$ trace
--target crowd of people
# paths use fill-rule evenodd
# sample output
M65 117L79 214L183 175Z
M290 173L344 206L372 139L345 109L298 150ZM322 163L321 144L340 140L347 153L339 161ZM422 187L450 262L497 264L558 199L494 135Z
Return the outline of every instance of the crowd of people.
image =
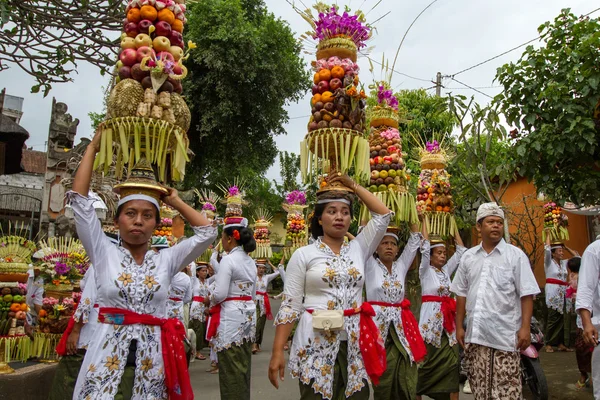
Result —
M504 241L504 211L493 202L480 205L475 222L482 242L467 250L457 231L452 242L429 236L425 218L411 226L407 243L401 243L398 227L390 227L392 212L373 194L342 173L328 177L329 190L320 190L310 223L311 243L295 251L284 269L285 259L276 267L256 261L250 255L257 247L246 217L225 218L220 243L209 263L194 263L217 238L217 223L180 200L177 191L157 184L149 166L136 165L127 181L115 187L121 194L114 222L120 234L116 244L104 234L88 195L92 168L100 139L98 134L85 152L68 198L75 213L78 235L92 263L82 282L82 298L66 334L66 355L61 359L51 392L50 399L193 399L188 367L190 359L205 360L210 349L211 372L218 374L221 399L250 399L252 354L260 353L266 321L274 318L275 335L268 372L269 381L277 388L287 369L298 381L300 399L369 399L371 387L375 399L459 399L460 346L463 350L470 390L476 399L520 399L522 394L519 351L528 348L534 296L541 292L524 251ZM549 239L545 245L546 299L548 308L547 351L571 351L569 313L579 311L576 357L582 375L576 385L584 388L600 371L597 349L600 308L600 240L591 244L580 260L576 252ZM192 227L194 234L173 246L149 240L159 220L160 201L178 211ZM406 294L406 277L418 254L422 304L418 320L412 313ZM355 237L347 238L357 197L370 210L371 218ZM274 317L267 290L269 283L279 275L284 282L281 306ZM570 252L573 257L565 261L563 250ZM595 397L600 400L600 387L594 389Z

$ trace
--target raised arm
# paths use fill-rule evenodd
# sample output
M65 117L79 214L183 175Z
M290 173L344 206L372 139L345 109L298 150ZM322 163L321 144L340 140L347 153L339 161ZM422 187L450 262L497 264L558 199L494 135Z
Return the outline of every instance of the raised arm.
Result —
M454 238L456 246L456 251L444 267L444 268L450 277L458 267L461 258L464 253L467 249L465 248L462 240L457 229Z
M353 180L347 175L342 175L334 176L328 181L331 183L338 181L342 183L345 186L353 189L355 193L365 205L369 210L372 213L383 215L390 213L390 210L386 207L384 203L378 199L375 195L365 188L361 186Z
M79 165L73 182L72 189L74 191L85 197L88 196L93 169L94 160L97 152L99 151L102 133L102 129L98 129L95 134L91 142L87 147L83 157Z

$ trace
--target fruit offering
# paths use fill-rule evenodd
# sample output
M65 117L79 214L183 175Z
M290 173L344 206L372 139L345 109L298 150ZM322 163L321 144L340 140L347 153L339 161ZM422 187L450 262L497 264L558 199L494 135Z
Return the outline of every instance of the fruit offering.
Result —
M561 242L569 240L568 225L568 218L560 206L553 202L544 204L544 223L543 240L546 241L546 230L550 233L552 241Z
M0 285L0 336L16 336L25 334L25 324L28 307L26 303L26 284L2 282Z
M28 278L28 272L32 254L36 251L36 243L23 237L27 235L27 229L23 222L15 225L9 224L9 228L5 235L0 237L0 282L17 282L26 283Z
M216 207L217 203L221 200L221 197L212 191L208 190L204 190L200 191L196 188L194 191L198 198L201 204L201 212L205 214L209 220L214 220L217 215L217 211Z
M455 221L452 213L454 207L451 194L450 175L445 169L447 162L447 155L445 151L435 139L433 142L427 142L421 150L421 166L422 168L417 186L417 208L420 213L424 213L428 224L429 234L441 237L446 237L455 233L456 227Z
M161 206L160 214L161 218L160 222L157 226L153 233L153 236L160 237L165 237L170 247L177 241L173 235L173 219L178 213L173 209L165 205Z
M183 0L133 0L128 3L121 41L121 51L115 68L116 84L112 89L107 102L107 119L97 128L103 131L102 142L94 165L95 169L103 167L106 174L115 161L117 179L122 179L125 170L129 169L143 157L158 168L158 179L162 182L183 179L188 158L187 152L189 144L186 134L190 126L191 116L189 109L181 96L182 90L181 80L187 76L187 70L183 63L189 56L188 52L196 47L194 43L188 41L186 53L182 34L184 27L186 6Z
M272 258L272 252L271 245L269 237L270 233L268 228L271 226L272 216L267 210L260 208L255 212L255 219L254 236L256 243L256 250L250 254L253 259L261 258Z
M306 219L305 221L304 210L306 207L306 195L303 191L295 190L286 195L286 201L283 205L284 210L287 212L286 235L286 246L283 252L288 260L295 250L307 244Z
M391 209L395 213L393 224L398 226L401 221L417 222L418 218L416 213L414 197L408 192L406 185L410 177L405 171L405 164L403 159L401 138L398 128L398 102L388 84L381 82L371 88L377 88L377 105L369 110L370 122L370 134L369 138L370 154L369 162L370 166L370 178L366 187ZM360 222L370 220L370 213L364 204L361 208Z
M356 179L363 180L368 177L368 144L364 137L366 114L366 96L358 78L359 68L356 62L358 50L366 47L366 41L371 37L372 27L366 23L364 14L358 10L354 16L345 11L341 13L337 5L329 6L319 3L313 7L319 14L315 17L311 9L301 11L296 9L305 20L309 21L314 31L309 33L316 42L316 61L312 63L314 71L311 104L311 116L307 127L308 133L301 144L301 168L303 180L310 183L314 174L330 173L334 171L346 173L352 169Z
M65 297L61 299L53 297L45 297L43 300L42 309L39 314L39 330L44 333L61 334L66 330L69 320L75 311L76 305L74 299L71 297Z
M40 276L44 279L46 290L73 291L73 285L82 279L90 265L90 261L82 244L79 240L70 238L60 237L52 237L47 240L43 240L39 242L42 263L41 268L42 271Z

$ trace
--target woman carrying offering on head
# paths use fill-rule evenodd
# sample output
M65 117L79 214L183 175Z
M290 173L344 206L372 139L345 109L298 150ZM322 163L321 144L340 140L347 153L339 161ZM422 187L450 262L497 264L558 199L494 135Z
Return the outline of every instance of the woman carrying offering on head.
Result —
M418 224L412 224L410 237L403 251L400 252L399 244L398 229L394 227L390 227L378 245L374 254L366 263L366 285L367 301L372 304L376 313L375 320L385 344L387 363L387 368L380 380L379 384L374 386L374 398L387 400L396 399L414 399L417 381L417 362L421 362L425 355L425 347L419 331L417 322L410 309L410 301L405 298L405 278L412 264L421 244L421 237ZM423 222L423 231L427 231Z
M571 314L574 309L574 301L566 297L566 291L569 284L568 281L567 260L563 258L565 249L573 256L578 256L579 254L565 246L560 242L551 242L551 235L549 232L546 236L546 243L544 249L544 265L546 277L545 295L548 312L545 340L547 352L554 352L553 346L557 346L559 351L574 351L570 348Z
M278 270L270 274L266 274L266 262L272 267L270 260L258 259L260 260L256 260L257 272L256 292L257 312L257 323L255 344L253 344L252 353L255 354L261 351L260 345L261 347L266 320L272 320L273 316L271 312L271 306L267 291L269 283L277 277L280 276L284 279L285 272L283 268L284 266L284 259L280 262Z
M213 340L211 345L218 355L218 363L220 394L222 400L250 399L251 357L251 347L255 337L256 325L256 307L255 303L257 270L255 262L248 254L255 250L256 244L252 230L248 228L248 220L241 215L241 194L235 185L229 191L221 243L222 249L227 253L220 261L217 273L215 277L212 290L206 303L210 305L210 317L208 328L207 339Z
M112 399L123 394L118 385L130 387L132 399L193 399L182 339L186 333L183 325L178 319L167 319L166 307L168 292L173 276L200 255L216 237L216 231L202 215L182 201L175 190L157 184L152 168L143 158L133 167L127 180L114 188L121 195L115 218L115 225L119 231L122 246L114 246L104 234L95 213L93 199L87 198L95 156L99 149L102 130L98 131L85 152L74 179L73 190L67 194L74 211L78 235L94 267L97 289L98 327L87 351L76 385L74 399ZM192 225L195 235L176 246L157 253L148 249L152 233L160 221L159 209L161 200L176 210ZM135 375L123 375L127 365L135 365Z
M294 252L287 266L283 300L275 321L277 327L269 370L269 380L277 388L285 372L284 348L295 321L299 321L290 353L289 367L293 376L299 378L301 399L369 399L368 379L376 384L385 369L385 350L378 330L372 319L375 313L369 303L363 303L362 294L365 281L365 263L372 254L384 235L392 214L390 210L368 190L358 185L346 175L339 174L330 178L325 187L318 192L314 215L311 221L311 229L315 242L299 249ZM344 239L352 219L353 191L371 212L373 217L362 232L348 244Z
M446 243L440 239L430 241L425 231L425 240L421 248L422 256L419 272L422 291L422 304L420 314L420 330L427 347L427 355L424 363L420 366L418 376L417 393L419 400L422 395L435 396L457 400L459 396L459 347L457 343L455 330L456 302L451 296L450 287L452 275L458 267L460 260L466 249L459 234L456 230L454 238L456 245L456 251L448 261Z

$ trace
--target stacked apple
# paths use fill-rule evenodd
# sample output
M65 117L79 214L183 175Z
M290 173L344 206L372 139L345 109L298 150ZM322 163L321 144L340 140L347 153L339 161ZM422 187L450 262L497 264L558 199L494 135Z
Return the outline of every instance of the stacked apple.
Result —
M399 136L388 140L381 136L381 132L376 132L370 142L371 142L370 151L370 165L371 173L369 190L372 192L384 192L388 190L394 190L399 185L405 184L405 174L404 172L405 164L402 158L402 151L401 140Z
M332 128L343 128L363 131L365 124L365 100L361 98L357 88L359 81L358 76L359 66L350 59L341 59L336 56L319 60L315 64L315 72L312 90L313 96L311 100L312 112L308 127L309 132L319 129ZM359 99L357 103L354 99Z
M445 169L422 169L417 186L417 207L419 211L432 212L452 212L453 206L452 196L450 193L450 176Z
M152 83L149 71L142 70L141 65L142 60L146 57L168 61L173 64L173 73L181 76L182 70L180 61L184 56L184 43L182 33L185 20L183 14L186 5L175 3L171 0L168 4L158 1L145 1L143 6L139 0L134 0L127 6L127 16L121 41L121 51L117 65L118 79L133 79L141 83L144 88L152 88ZM181 94L182 86L179 80L168 78L157 92L167 91Z
M269 244L270 242L269 237L270 233L268 228L264 227L262 227L256 226L254 230L254 237L257 243L260 244Z
M291 242L291 247L299 247L304 245L304 239L306 235L305 228L306 223L302 213L288 213L287 220L287 227L286 241Z

